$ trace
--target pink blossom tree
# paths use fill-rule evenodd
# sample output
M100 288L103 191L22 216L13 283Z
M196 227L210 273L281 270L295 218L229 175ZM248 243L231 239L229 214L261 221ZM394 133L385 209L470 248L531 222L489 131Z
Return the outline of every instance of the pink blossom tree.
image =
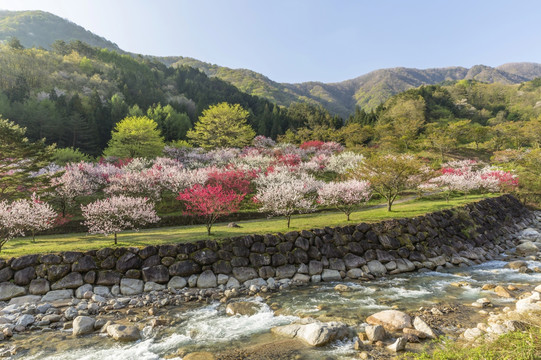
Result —
M341 182L330 182L323 185L318 191L318 202L323 205L334 207L346 215L348 222L350 219L350 215L356 207L363 203L365 203L371 198L371 191L370 184L368 181L349 180Z
M290 226L291 217L295 212L302 213L314 211L318 188L322 185L322 182L305 173L292 172L287 168L282 168L261 176L255 180L257 192L254 198L255 202L261 205L260 212L267 212L271 215L282 216L286 217L288 229Z
M45 202L40 200L39 196L34 193L30 200L26 200L26 205L28 208L28 213L26 219L25 226L25 230L29 230L32 234L32 241L35 242L35 233L38 231L42 231L53 227L57 218L57 214L51 206L51 205Z
M211 235L211 230L212 226L219 217L233 213L238 211L240 203L244 198L247 193L238 193L232 189L226 189L219 184L215 186L211 185L204 186L197 184L192 187L181 192L177 198L177 200L183 201L186 208L185 214L193 216L199 216L204 218L208 235Z
M82 214L85 219L84 223L88 228L89 232L95 234L102 234L106 236L110 234L114 234L114 243L117 244L117 233L127 229L138 229L146 224L158 222L160 219L155 212L154 205L148 198L132 197L117 195L102 200L98 200L85 206L81 205Z

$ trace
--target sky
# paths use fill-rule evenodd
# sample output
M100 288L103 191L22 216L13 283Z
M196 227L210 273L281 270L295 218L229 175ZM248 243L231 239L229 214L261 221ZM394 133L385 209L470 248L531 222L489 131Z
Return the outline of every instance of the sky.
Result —
M326 0L90 0L0 0L0 10L44 10L69 20L115 43L123 50L146 55L167 56L184 56L232 68L246 68L263 74L276 81L291 83L309 81L336 82L350 79L380 68L401 67L428 68L454 66L470 67L477 64L496 66L509 62L541 62L541 0L501 0Z

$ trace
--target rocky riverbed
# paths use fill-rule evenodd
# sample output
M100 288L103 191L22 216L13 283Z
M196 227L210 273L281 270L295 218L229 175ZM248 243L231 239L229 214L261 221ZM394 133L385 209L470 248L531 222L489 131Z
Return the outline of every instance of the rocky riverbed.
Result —
M105 358L130 359L195 358L189 353L216 359L289 358L392 358L397 350L417 351L432 337L442 335L465 341L474 341L524 327L524 314L540 310L541 258L541 215L536 213L536 220L526 226L514 237L520 240L503 254L484 254L479 260L468 260L455 264L443 257L441 265L429 260L422 263L418 272L397 274L377 278L366 268L361 277L329 278L327 282L310 282L309 269L297 268L297 278L278 280L257 278L241 284L228 278L207 276L217 287L207 288L204 275L176 281L184 282L183 288L145 283L146 292L132 295L120 295L120 287L82 285L74 291L52 290L43 295L26 295L13 298L0 306L0 354L5 357L43 359L98 359ZM125 292L131 284L124 282Z

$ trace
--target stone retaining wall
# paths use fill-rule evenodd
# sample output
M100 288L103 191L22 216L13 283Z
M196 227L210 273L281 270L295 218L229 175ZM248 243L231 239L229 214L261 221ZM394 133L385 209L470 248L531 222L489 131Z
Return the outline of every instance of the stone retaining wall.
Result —
M8 300L14 297L33 295L38 302L74 295L81 298L87 290L97 294L134 295L145 291L160 290L166 288L180 289L187 286L199 288L253 286L276 286L291 282L301 283L366 278L417 270L467 265L488 260L515 246L514 233L530 224L533 214L516 199L508 194L497 198L488 199L451 210L445 210L414 218L390 220L374 223L364 223L333 228L328 227L281 234L251 235L215 241L210 240L170 245L149 246L144 248L106 248L95 251L32 255L0 261L0 300Z

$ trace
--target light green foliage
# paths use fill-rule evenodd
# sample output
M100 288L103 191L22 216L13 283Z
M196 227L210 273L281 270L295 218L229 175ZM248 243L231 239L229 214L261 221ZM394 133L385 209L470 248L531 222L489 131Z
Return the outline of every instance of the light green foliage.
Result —
M68 163L77 163L81 161L90 161L91 159L89 156L79 151L79 149L69 148L56 148L53 154L52 159L54 163L60 166L64 166Z
M121 158L131 158L136 157L151 158L161 155L165 144L159 130L156 122L146 117L127 117L116 125L112 133L112 137L107 147L104 152L104 156L113 156Z
M170 104L163 107L159 104L149 108L147 111L147 116L152 119L157 123L160 130L166 141L171 141L184 139L188 130L191 128L191 122L187 114L183 113L178 113Z
M255 135L254 130L246 123L249 113L238 104L232 105L224 102L210 107L206 110L202 114L192 130L188 131L187 137L192 143L205 149L232 147L242 147L250 144Z

